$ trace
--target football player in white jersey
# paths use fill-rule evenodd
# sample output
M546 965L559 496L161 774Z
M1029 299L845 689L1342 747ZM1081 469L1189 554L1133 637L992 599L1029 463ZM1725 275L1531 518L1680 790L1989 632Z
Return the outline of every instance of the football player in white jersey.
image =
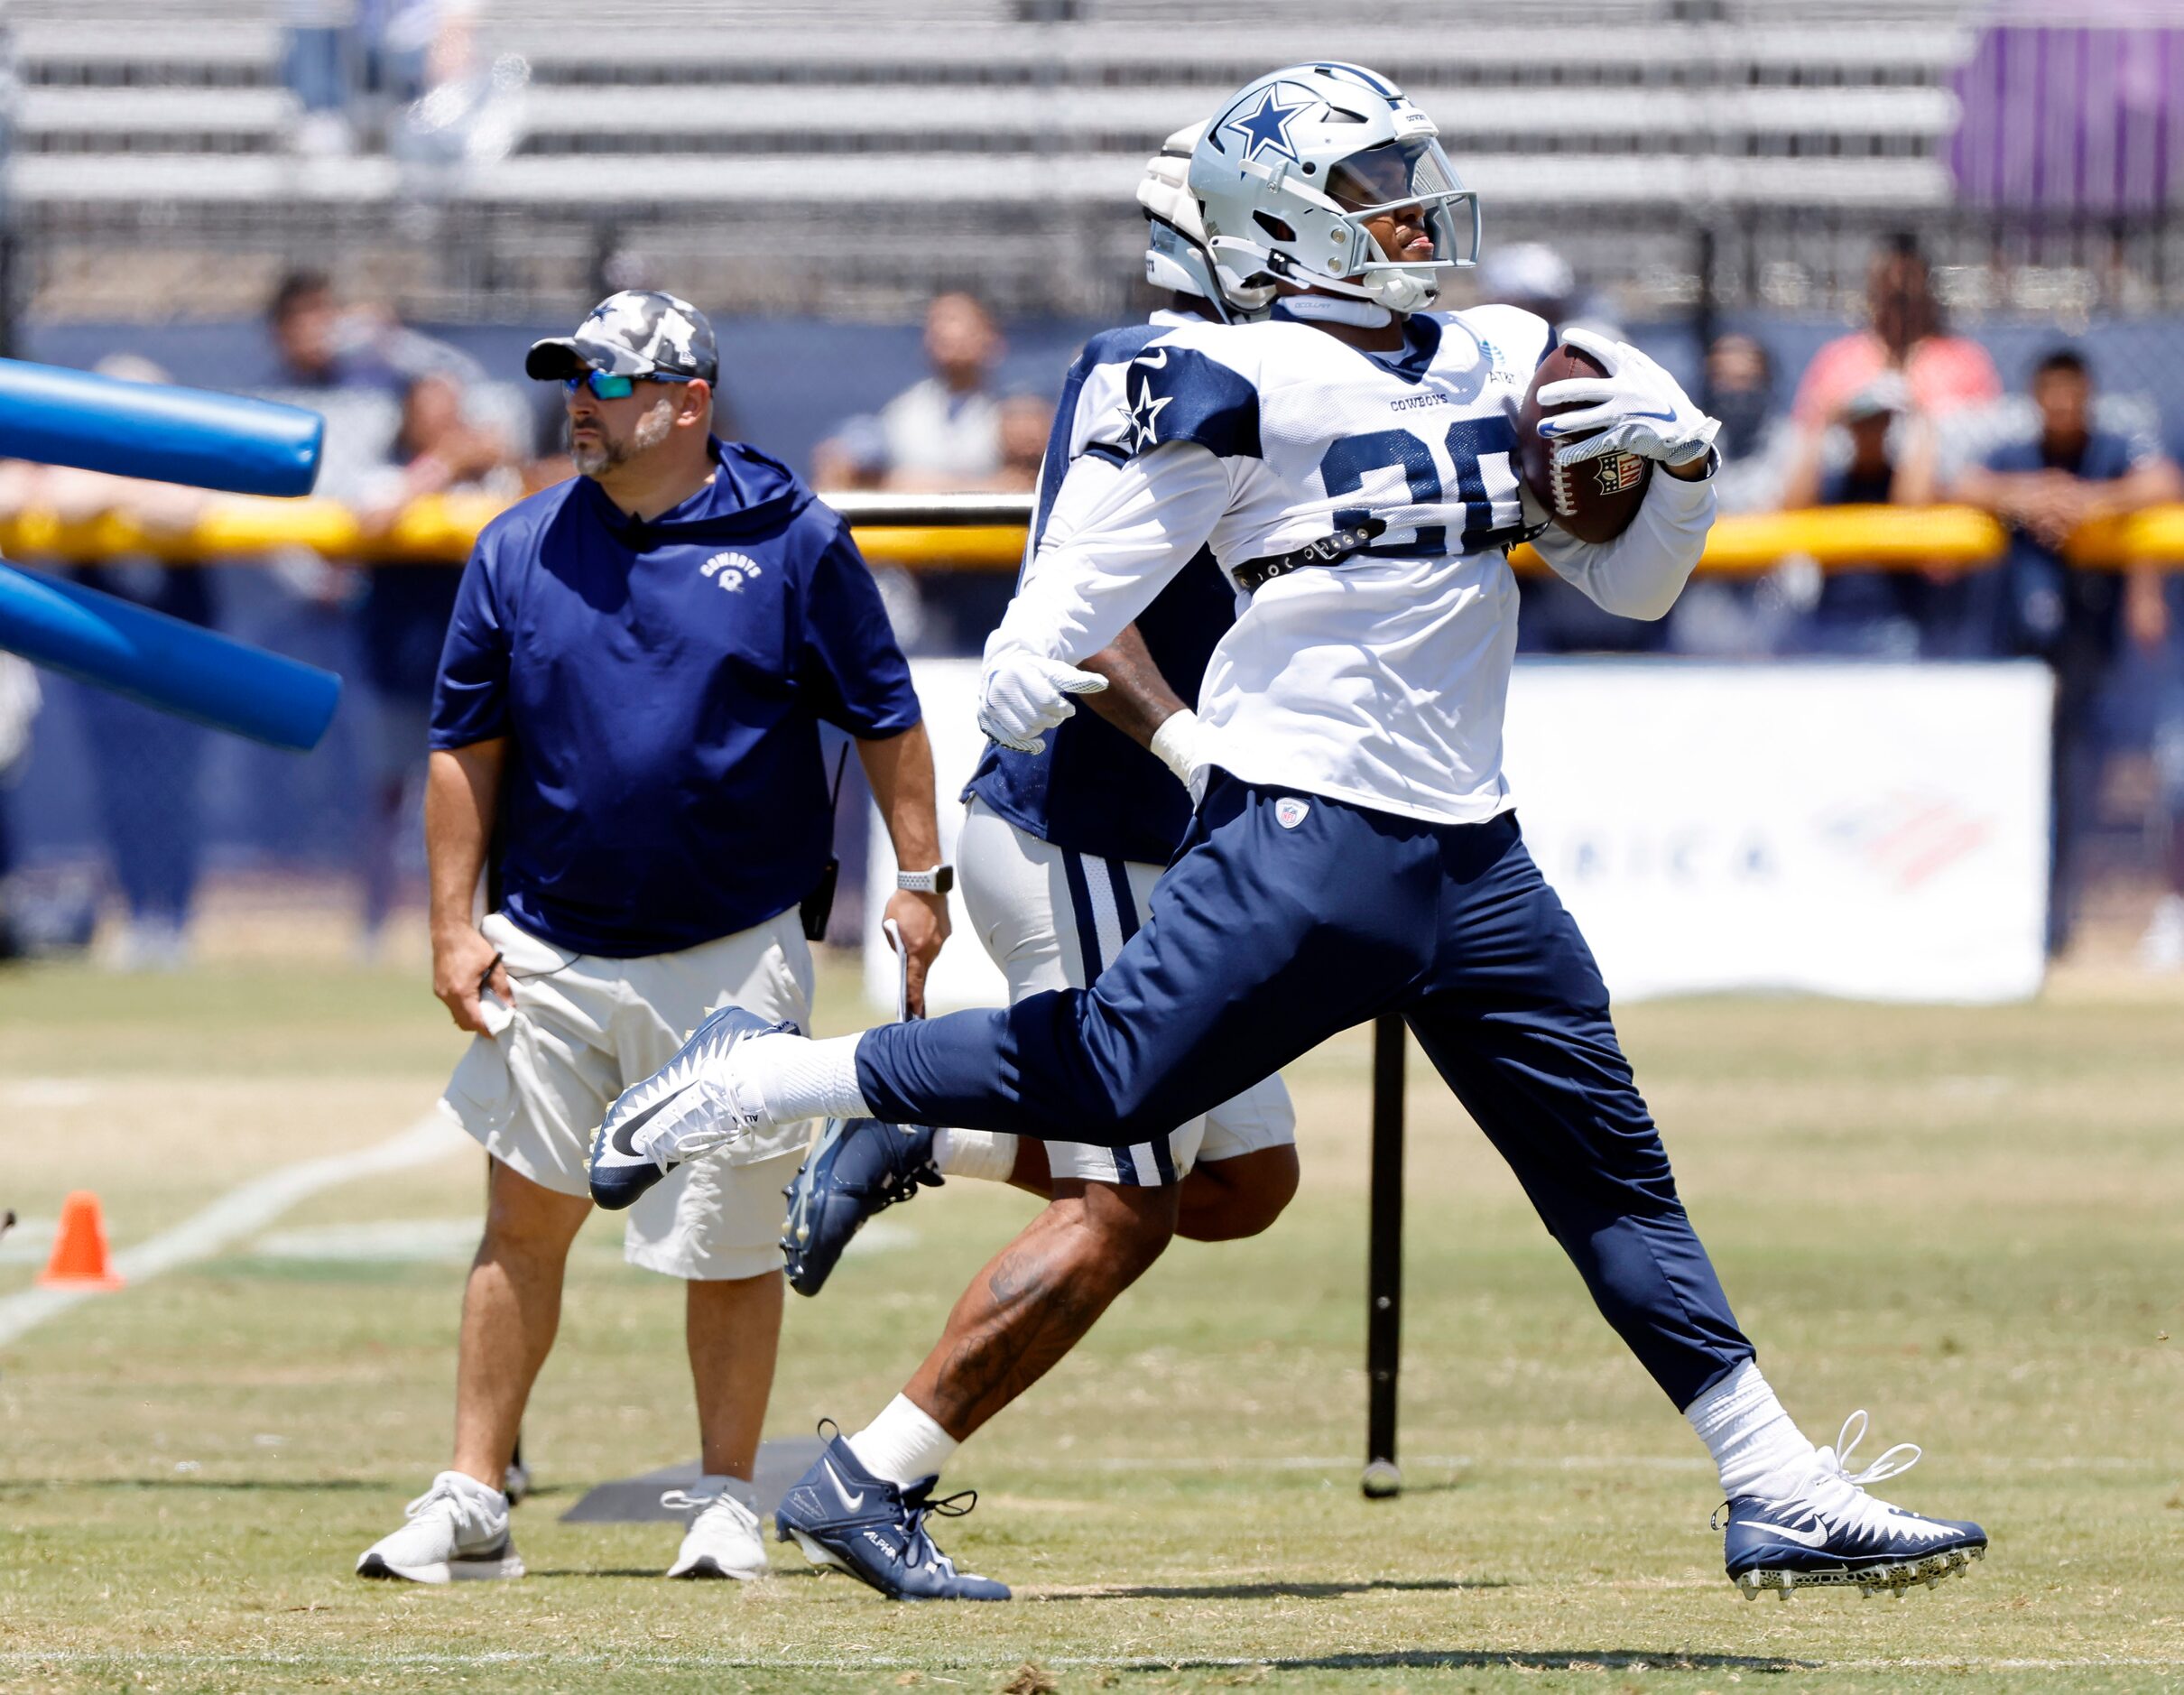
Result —
M1059 1362L1179 1234L1198 1240L1235 1240L1270 1227L1297 1188L1294 1112L1277 1076L1159 1137L1118 1149L855 1119L828 1121L791 1188L784 1250L791 1286L816 1295L857 1229L873 1214L950 1176L1016 1182L1050 1202L972 1281L911 1381L866 1426L838 1440L782 1500L778 1524L818 1559L842 1565L891 1598L1006 1594L1002 1585L921 1559L930 1541L861 1534L875 1515L891 1523L902 1495L928 1492L958 1448ZM1182 570L1108 650L1087 662L1109 681L1089 711L1050 730L1037 753L990 745L969 784L956 865L972 930L1007 977L1013 997L1092 983L1143 920L1152 886L1190 826L1188 744L1194 715L1175 690L1195 696L1212 650L1235 617L1235 595L1209 555ZM1136 355L1171 329L1220 319L1219 293L1184 179L1199 125L1178 134L1150 163L1137 197L1148 218L1147 279L1171 296L1150 321L1095 335L1067 373L1042 471L1029 551L1067 472L1122 403L1122 379ZM846 1512L831 1484L838 1477L857 1504Z
M980 724L1004 746L1034 742L1102 680L1080 669L1205 545L1247 599L1207 669L1192 751L1201 795L1189 842L1153 894L1150 917L1094 986L821 1042L727 1009L609 1115L635 1155L595 1142L594 1198L625 1206L672 1165L780 1122L839 1112L953 1125L1127 1145L1203 1109L1346 1026L1399 1011L1468 1113L1509 1162L1607 1319L1710 1450L1729 1503L1724 1563L1746 1594L1819 1584L1895 1588L1962 1570L1987 1547L1977 1524L1922 1517L1875 1498L1863 1486L1904 1468L1908 1446L1851 1472L1859 1413L1831 1449L1807 1440L1768 1386L1680 1202L1660 1137L1615 1036L1606 988L1582 937L1524 850L1500 755L1517 599L1505 550L1530 519L1512 461L1516 418L1548 328L1518 309L1431 311L1448 272L1475 255L1478 219L1422 112L1371 70L1324 62L1273 71L1242 88L1209 126L1189 173L1228 300L1273 303L1269 322L1176 329L1136 357L1100 465L1087 453L1058 495L1036 561L988 645ZM1620 449L1658 465L1632 527L1603 545L1545 529L1537 544L1550 567L1610 612L1661 617L1697 562L1713 514L1714 424L1635 347L1585 338L1606 375L1548 386L1544 404L1578 403L1539 426L1570 461Z

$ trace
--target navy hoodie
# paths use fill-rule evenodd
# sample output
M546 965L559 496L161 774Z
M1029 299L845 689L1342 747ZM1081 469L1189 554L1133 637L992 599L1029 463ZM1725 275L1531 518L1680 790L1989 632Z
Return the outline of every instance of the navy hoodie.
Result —
M564 949L622 959L674 951L752 927L799 903L819 880L831 844L830 799L818 729L822 719L863 738L893 736L920 722L920 707L875 586L843 522L775 460L743 444L714 441L715 478L683 504L649 522L624 514L588 477L559 485L521 502L486 526L463 574L435 688L430 744L440 750L504 736L509 743L496 841L501 909L522 928Z

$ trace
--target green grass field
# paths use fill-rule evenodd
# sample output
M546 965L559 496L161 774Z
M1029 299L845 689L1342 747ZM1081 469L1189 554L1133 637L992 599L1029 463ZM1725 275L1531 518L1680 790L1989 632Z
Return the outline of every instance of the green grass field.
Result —
M325 1190L212 1256L86 1301L0 1347L0 1686L9 1690L1312 1690L2145 1689L2184 1684L2184 997L2080 986L2031 1007L1963 1012L1729 1000L1631 1007L1622 1023L1698 1222L1774 1382L1818 1440L1861 1404L1874 1415L1867 1450L1918 1440L1929 1459L1888 1492L1909 1505L1986 1523L1994 1550L1969 1579L1893 1601L1821 1595L1745 1604L1720 1575L1711 1473L1686 1427L1619 1348L1491 1152L1422 1069L1414 1072L1402 1498L1361 1500L1365 1041L1346 1038L1294 1068L1307 1187L1274 1232L1242 1246L1179 1246L1058 1373L964 1451L949 1481L981 1489L979 1511L942 1537L965 1563L1018 1586L1008 1607L900 1608L780 1549L776 1576L754 1587L664 1583L672 1528L563 1526L556 1517L588 1485L694 1453L675 1290L620 1263L617 1233L596 1225L579 1246L561 1338L525 1429L542 1491L515 1520L529 1579L434 1591L356 1581L350 1566L445 1459L461 1258L298 1257L298 1230L440 1221L443 1246L477 1216L482 1162L451 1131L446 1157ZM50 969L0 975L0 1203L48 1221L70 1187L99 1191L117 1248L154 1237L269 1170L392 1139L424 1115L460 1045L421 986L404 976L238 965L153 980ZM819 1302L794 1301L770 1430L798 1435L822 1413L860 1422L899 1385L972 1269L1030 1210L1023 1198L960 1182L890 1217L892 1245L850 1261ZM0 1266L0 1307L36 1273L19 1241ZM822 1022L852 1022L847 973L834 973Z

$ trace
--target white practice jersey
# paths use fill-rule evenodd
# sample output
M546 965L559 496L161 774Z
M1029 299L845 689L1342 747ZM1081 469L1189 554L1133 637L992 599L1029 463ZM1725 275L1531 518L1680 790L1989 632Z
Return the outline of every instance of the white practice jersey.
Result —
M1333 566L1300 568L1239 598L1239 617L1216 649L1200 693L1200 757L1247 782L1301 790L1433 822L1480 821L1513 805L1501 770L1503 715L1515 642L1518 592L1504 551L1527 523L1513 461L1517 412L1551 333L1541 319L1512 307L1410 317L1402 351L1367 355L1300 320L1179 326L1147 347L1123 374L1121 400L1095 429L1045 517L1040 549L987 653L1017 647L1075 663L1104 648L1204 544L1226 570L1297 550L1371 517L1387 525L1365 551ZM1667 612L1698 560L1715 510L1712 485L1656 475L1633 526L1614 542L1591 546L1549 529L1534 543L1558 572L1610 612L1652 619Z

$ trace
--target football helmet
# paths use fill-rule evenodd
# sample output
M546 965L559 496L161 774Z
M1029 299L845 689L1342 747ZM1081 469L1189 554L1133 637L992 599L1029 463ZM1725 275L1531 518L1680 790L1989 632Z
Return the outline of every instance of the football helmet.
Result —
M1278 282L1370 301L1400 313L1426 310L1437 300L1446 273L1476 264L1480 241L1476 197L1462 185L1439 144L1437 125L1393 84L1364 67L1332 61L1294 66L1265 74L1241 88L1207 128L1192 152L1188 175L1221 292L1228 305L1254 311L1272 304ZM1421 208L1434 246L1430 260L1390 261L1365 226L1388 210Z
M1201 123L1182 128L1166 139L1160 153L1149 160L1135 195L1147 220L1147 245L1144 259L1146 282L1154 288L1206 300L1225 321L1236 315L1225 299L1214 273L1214 263L1207 249L1198 205L1188 181L1192 154L1207 127Z

